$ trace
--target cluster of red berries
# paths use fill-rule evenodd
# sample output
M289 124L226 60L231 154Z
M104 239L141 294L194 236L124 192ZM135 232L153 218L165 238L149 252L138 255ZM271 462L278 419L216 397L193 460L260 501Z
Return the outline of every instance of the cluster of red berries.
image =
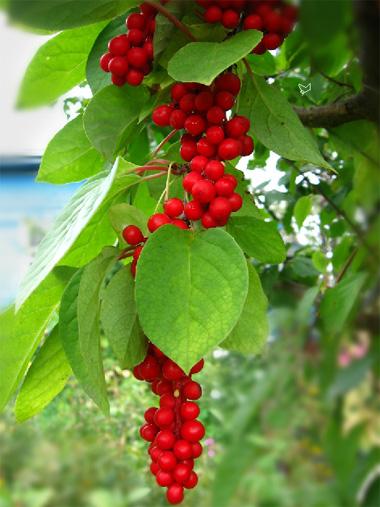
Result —
M273 50L278 48L283 42L286 36L292 31L297 18L297 8L293 5L284 3L283 0L197 0L197 3L205 9L203 15L204 20L208 23L221 23L227 30L235 30L240 27L244 30L255 29L263 32L264 36L258 45L251 51L256 54L262 54L267 50Z
M117 86L122 86L126 83L132 86L137 86L141 84L145 76L151 72L154 53L153 42L153 37L155 30L155 18L157 14L156 8L147 3L140 4L140 12L133 13L128 16L126 20L127 33L119 35L111 39L108 44L108 52L103 55L100 59L100 66L103 71L111 73L112 83ZM161 0L161 3L166 3L167 0Z
M198 484L198 477L194 469L194 460L202 454L202 446L199 441L205 436L205 429L202 423L197 420L200 410L196 401L202 396L202 390L200 384L192 380L191 376L201 371L204 364L203 359L193 366L188 376L181 368L154 345L150 343L145 360L134 368L133 373L138 380L149 382L153 392L160 397L159 408L151 407L146 410L144 417L146 422L140 429L140 434L142 438L150 443L148 451L151 459L150 470L155 477L158 485L167 488L166 495L169 504L180 504L184 498L184 489L192 489Z

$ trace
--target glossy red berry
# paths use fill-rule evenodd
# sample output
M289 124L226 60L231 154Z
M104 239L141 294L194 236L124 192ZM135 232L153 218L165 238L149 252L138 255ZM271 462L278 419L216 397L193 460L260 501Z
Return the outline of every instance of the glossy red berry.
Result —
M154 462L150 464L150 470L153 475L156 475L159 470L160 469L158 464Z
M186 440L177 440L175 444L174 445L173 451L177 459L180 460L190 459L193 458L193 448L191 443Z
M157 125L163 127L169 126L170 120L173 110L172 108L166 105L162 105L157 107L153 110L152 117L153 122Z
M158 213L151 216L148 221L148 228L151 233L152 233L156 230L162 226L170 223L171 221L169 217L166 214Z
M162 366L162 373L165 379L172 381L177 381L185 377L185 374L183 370L173 361L169 359L166 359Z
M144 73L139 70L134 69L130 69L127 74L126 79L127 83L132 86L139 86L142 82L144 78Z
M218 125L222 123L225 119L226 117L225 112L221 107L217 106L213 106L208 110L207 115L207 120L212 124Z
M171 127L172 127L176 130L180 130L180 129L184 128L185 122L187 117L185 113L181 110L177 109L172 111L169 122Z
M221 178L215 183L215 189L218 196L226 197L230 197L233 193L237 185L237 181L235 178L231 178L225 176Z
M128 52L130 45L127 36L125 34L117 36L112 39L111 39L108 45L109 52L113 55L116 56L125 56Z
M275 33L267 33L269 34L265 34L261 42L262 42L263 46L268 50L273 50L278 48L282 43L282 38L279 34Z
M219 6L215 5L210 5L212 6L208 7L204 13L204 21L207 23L217 23L221 21L222 19L223 12L221 8Z
M186 141L181 145L180 152L182 159L188 162L189 162L198 154L197 149L197 145L195 141Z
M184 126L187 132L193 136L197 136L201 134L205 131L206 127L206 123L202 116L198 115L191 115L189 116L188 116L184 124Z
M230 215L232 211L231 206L227 198L223 197L216 197L210 204L208 211L212 218L218 222L227 220Z
M196 442L192 444L192 455L193 459L196 459L201 456L201 455L203 451L202 445L198 442Z
M182 502L184 498L184 488L180 485L176 483L174 483L168 487L166 495L169 503L174 505Z
M202 394L202 389L200 385L196 382L191 380L184 385L182 389L182 393L184 397L190 400L196 400L200 398ZM202 218L204 218L205 214ZM203 219L202 222L203 224Z
M250 121L246 117L237 115L226 123L225 127L227 135L232 138L238 139L242 136L247 133L250 128Z
M253 29L262 31L263 27L263 23L262 19L259 15L253 14L251 14L244 19L243 26L244 30Z
M151 355L147 355L143 362L139 365L139 370L143 378L147 381L151 381L160 375L161 371L160 365L155 357Z
M201 92L196 96L194 104L195 104L195 109L200 112L205 112L209 110L212 107L214 100L213 94L209 91L204 91L202 92Z
M174 479L178 484L182 484L188 480L192 471L192 470L188 465L181 463L180 463L174 468L173 475Z
M189 93L185 94L180 100L179 105L182 111L186 113L191 113L195 108L195 94Z
M208 164L209 160L207 157L201 155L197 155L192 159L190 163L190 167L191 171L196 171L194 172L202 173L205 169L206 165Z
M138 227L133 225L129 225L123 229L122 235L125 241L130 245L134 246L144 241L144 237L141 231Z
M215 86L217 91L227 91L231 93L235 96L237 96L240 90L241 86L241 82L238 76L230 72L226 72L228 73L223 74L217 78L215 82Z
M173 482L173 478L171 473L161 470L157 472L156 477L156 481L159 486L164 487L170 486Z
M183 187L186 191L187 192L191 193L193 188L194 184L202 180L202 176L197 172L190 172L184 177L183 182Z
M200 220L204 212L202 205L197 201L191 201L186 204L185 203L184 212L188 220L195 221Z
M180 412L182 419L187 420L191 420L195 419L199 416L200 412L200 410L197 404L193 402L188 401L181 404Z
M143 48L138 47L134 47L129 50L127 55L128 63L134 67L140 69L144 67L148 61L148 55L145 49Z
M168 430L162 430L157 434L156 439L156 443L160 449L165 450L167 450L172 449L176 440L174 433Z
M171 96L174 101L179 102L183 96L187 94L187 89L184 83L174 83L171 89Z
M169 451L165 451L160 454L160 455L158 459L158 464L160 468L161 469L165 471L169 471L173 470L176 466L177 464L177 460L173 452Z
M199 421L193 420L191 421L187 421L182 425L181 430L181 436L186 440L193 443L197 442L203 438L205 434L205 430L203 424Z
M164 408L168 408L172 409L175 407L176 403L176 399L172 394L168 392L163 394L160 399L160 407Z
M155 413L157 412L157 408L153 407L151 407L147 409L144 414L144 419L145 417L146 422L151 423L153 422Z
M189 227L187 223L184 220L180 219L175 219L173 220L172 220L171 224L176 227L180 229L185 230L189 229Z
M242 208L243 200L239 193L234 193L228 198L229 204L230 202L232 212L235 212Z
M155 438L158 430L156 426L153 424L148 423L143 425L140 429L140 435L144 440L152 442Z
M212 160L206 165L205 170L205 175L211 180L216 181L223 176L224 172L224 164L221 162L217 160Z
M190 475L187 481L184 482L183 486L187 489L191 489L195 488L198 482L198 478L197 474L193 471L191 471Z
M164 210L166 214L167 215L172 218L176 218L183 213L184 207L183 202L181 199L177 198L171 198L164 203Z
M157 383L156 390L156 394L160 396L161 396L167 393L172 393L172 387L171 383L165 380L161 380Z
M127 74L128 70L128 62L126 58L121 56L116 56L111 59L108 66L109 71L113 74L117 76L124 76Z
M154 418L154 422L158 427L162 428L170 425L174 420L175 415L172 409L165 407L163 407L158 409L155 413Z
M206 204L210 202L215 196L215 190L214 185L211 181L205 180L200 180L193 185L191 192L195 200L202 204Z
M239 139L242 144L242 155L244 156L248 156L252 154L254 150L254 143L252 137L246 135L244 136L243 136Z
M233 94L227 91L221 91L217 93L216 98L216 105L226 111L231 110L235 102L235 98Z
M240 155L242 150L242 145L240 141L230 138L228 138L223 140L218 149L218 154L221 159L226 160L232 160Z
M206 157L209 158L213 157L215 155L216 149L215 145L211 144L206 138L202 138L198 141L197 146L197 153Z
M106 72L110 72L109 68L109 64L110 60L114 57L110 54L112 53L105 53L107 54L103 54L100 59L100 66L102 70Z
M132 29L127 33L127 37L129 42L132 46L138 46L143 43L144 39L144 32L138 29Z
M128 17L126 21L127 28L130 29L135 29L144 30L146 23L146 18L144 14L135 13L131 13Z
M207 129L206 134L206 139L212 144L217 145L221 143L221 142L224 138L224 131L222 127L218 126L212 126Z
M202 219L202 223L203 227L207 229L217 227L218 223L216 221L210 214L210 213L207 212L203 214Z
M240 16L239 15L235 10L231 9L228 9L223 12L222 19L222 23L224 27L228 29L232 29L236 28L239 24L240 20Z

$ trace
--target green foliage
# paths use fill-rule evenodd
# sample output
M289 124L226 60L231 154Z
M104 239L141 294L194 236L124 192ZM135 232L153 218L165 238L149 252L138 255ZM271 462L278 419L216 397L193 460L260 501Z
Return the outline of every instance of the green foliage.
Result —
M312 197L313 196L309 195L308 196L304 196L298 199L295 205L294 210L294 217L299 228L301 228L305 220L310 213L312 208Z
M109 219L114 229L120 236L124 228L129 225L135 225L141 229L144 235L148 233L147 224L147 217L144 212L140 210L140 209L125 203L119 203L121 204L116 204L110 208L109 213Z
M197 42L191 43L178 51L169 62L168 68L168 72L171 77L178 81L191 82L193 81L207 85L210 85L215 78L223 71L247 55L254 46L260 41L262 34L255 30L251 30L242 32L221 43Z
M142 252L136 277L136 299L139 316L144 331L154 343L186 371L205 354L224 340L236 323L241 313L247 295L248 283L247 267L242 253L232 238L222 230L209 230L198 234L165 226L160 229L152 236Z
M17 397L15 408L15 414L18 421L21 422L26 420L35 415L45 408L62 390L66 384L68 379L72 372L67 360L59 335L58 327L56 326L45 340L27 373L21 389Z

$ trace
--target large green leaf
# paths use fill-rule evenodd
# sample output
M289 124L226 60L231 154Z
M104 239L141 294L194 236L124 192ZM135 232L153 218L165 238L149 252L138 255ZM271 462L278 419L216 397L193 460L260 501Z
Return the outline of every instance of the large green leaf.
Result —
M9 0L9 11L12 20L31 27L52 30L59 30L86 25L106 19L110 19L141 3L140 0L50 0Z
M246 263L243 254L231 236L222 229L214 229L199 233L180 230L169 225L161 228L150 237L143 250L138 265L136 281L136 300L140 321L146 336L170 357L188 371L192 365L215 346L222 342L234 327L241 313L247 295L248 285L248 276Z
M239 101L239 113L250 118L252 131L263 145L285 158L298 161L308 162L324 168L331 169L329 165L323 158L318 149L316 142L308 130L304 127L296 114L286 99L285 95L274 85L267 84L264 78L248 73L245 77Z
M2 334L0 342L0 369L1 373L0 392L0 410L4 407L20 382L30 360L44 333L46 328L58 306L62 294L65 287L75 271L69 268L60 267L51 272L28 299L24 303L11 320L12 325L4 326L1 319ZM6 315L9 321L11 317L8 311Z
M58 184L76 181L80 181L94 175L102 169L103 161L102 157L93 147L90 143L85 133L83 125L83 119L81 115L68 123L64 128L57 133L49 143L43 156L37 178L37 181L41 181Z
M232 217L229 221L227 227L228 232L233 236L247 255L256 259L262 262L276 264L283 262L286 256L286 248L274 222L266 222L251 216L247 217Z
M109 211L109 215L110 221L112 225L116 232L120 235L125 227L129 225L135 225L139 227L146 236L148 232L147 225L147 218L145 214L139 209L135 207L125 203L121 203L113 206Z
M66 31L59 34L49 40L38 50L27 69L20 88L17 104L20 108L33 107L48 104L52 102L85 79L85 70L88 54L97 36L105 24L103 23Z
M138 319L134 293L134 281L129 266L120 270L110 281L103 293L103 298L101 310L101 320L105 334L108 339L115 354L122 368L131 368L142 361L145 355L147 346L147 341L141 329Z
M134 87L126 85L121 88L111 85L97 93L88 105L84 115L84 125L86 133L92 144L107 158L112 159L132 133L133 124L137 119L144 104L148 100L149 96L148 89L144 86Z
M237 351L246 354L257 354L261 352L267 340L269 328L267 316L267 311L268 303L267 298L262 288L260 279L254 267L248 263L249 281L249 286L247 298L241 315L236 325L228 337L221 345L224 348Z
M167 47L171 40L178 38L176 33L174 37L173 36L177 29L171 21L167 17L160 13L156 16L156 27L153 40L154 44L154 55L156 60ZM180 19L184 11L185 6L185 2L178 0L174 0L167 5L167 9L178 19Z
M327 290L323 298L320 308L320 314L325 330L329 333L333 335L341 331L362 289L367 277L367 273L356 273L347 275L334 287Z
M86 68L86 73L87 81L90 86L93 93L94 94L111 83L111 74L103 71L100 67L99 60L100 62L100 57L108 51L108 42L115 36L125 33L126 29L125 25L126 15L123 15L111 21L102 31L98 36L94 44L88 57Z
M209 86L217 76L223 71L247 55L257 44L261 39L262 33L255 30L250 30L241 32L221 43L209 42L197 42L191 43L180 49L169 62L168 67L168 72L171 77L177 81L202 83Z
M20 422L24 421L37 414L55 398L63 389L72 371L66 357L59 335L58 327L56 326L47 338L42 346L28 371L17 398L15 408L16 419Z
M297 224L299 228L301 228L305 220L310 213L312 209L312 195L306 195L308 196L303 196L297 200L296 205L295 203L293 214Z
M120 159L114 165L110 172L104 172L94 177L84 184L74 195L58 217L50 230L41 242L38 248L33 261L25 277L22 282L17 301L18 308L38 286L53 268L69 250L77 239L80 234L89 222L105 199L112 185L119 166Z

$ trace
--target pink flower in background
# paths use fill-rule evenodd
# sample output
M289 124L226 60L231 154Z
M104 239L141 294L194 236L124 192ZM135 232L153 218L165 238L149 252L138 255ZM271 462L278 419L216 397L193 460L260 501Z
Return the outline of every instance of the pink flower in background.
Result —
M207 453L209 457L214 457L216 453L215 448L215 440L211 438L209 438L204 441L204 445L208 448Z
M351 362L352 359L350 354L347 349L343 350L339 353L338 362L339 367L344 368L348 366Z

